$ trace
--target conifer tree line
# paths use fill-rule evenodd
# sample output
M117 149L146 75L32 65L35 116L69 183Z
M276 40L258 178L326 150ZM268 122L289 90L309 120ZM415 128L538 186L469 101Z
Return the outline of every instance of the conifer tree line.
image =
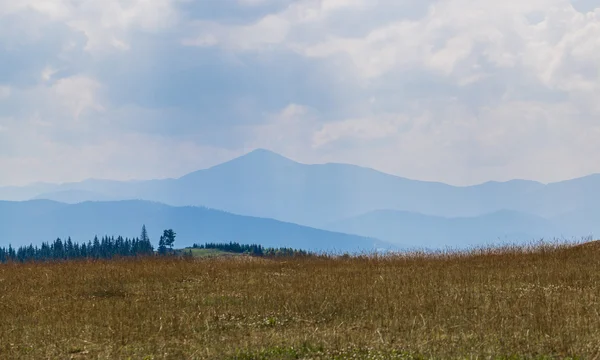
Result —
M96 236L93 240L82 243L73 242L70 236L66 241L58 238L53 242L45 242L38 246L22 246L16 249L9 245L5 247L0 247L0 263L15 262L37 262L84 259L111 259L117 257L132 257L175 254L173 247L175 241L176 233L171 229L165 230L160 238L159 245L156 254L144 224L140 236L135 238L127 238L110 236L105 236L100 239ZM307 251L290 248L266 248L257 244L246 245L235 242L227 243L208 243L201 245L194 243L193 247L199 249L215 249L227 252L243 254L248 254L252 256L279 257L309 256ZM190 255L190 252L183 255Z
M65 241L58 238L52 243L45 242L38 246L22 246L16 249L10 245L7 247L0 247L0 263L12 262L49 261L84 259L111 259L117 257L127 257L150 256L155 254L153 246L148 236L145 225L144 224L140 237L133 238L113 237L105 236L100 239L96 236L93 240L79 244L72 241L70 237ZM172 248L175 237L175 233L171 230L165 230L165 234L169 234L169 242L167 245ZM166 247L159 253L162 255L168 254Z
M214 249L228 252L244 254L245 253L254 256L279 257L284 257L305 256L309 255L307 251L290 248L264 248L263 246L256 244L252 244L248 245L235 242L228 243L216 243L194 244L193 247L199 249Z

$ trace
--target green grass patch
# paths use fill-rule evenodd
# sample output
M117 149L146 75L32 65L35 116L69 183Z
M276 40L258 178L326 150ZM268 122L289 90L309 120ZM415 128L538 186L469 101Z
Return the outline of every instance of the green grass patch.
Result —
M186 251L191 251L193 256L197 258L211 258L216 257L235 256L239 256L243 254L239 254L223 251L216 249L205 249L191 248L187 248L183 250Z

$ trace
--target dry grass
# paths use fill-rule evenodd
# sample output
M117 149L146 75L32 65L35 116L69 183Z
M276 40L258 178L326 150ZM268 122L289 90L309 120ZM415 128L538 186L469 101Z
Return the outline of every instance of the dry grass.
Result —
M209 359L380 358L412 359L417 358L596 358L600 352L600 244L569 248L557 246L532 249L479 250L469 254L415 254L402 256L325 259L271 260L242 257L198 260L152 259L128 261L0 265L0 359L87 358L120 359L205 358Z

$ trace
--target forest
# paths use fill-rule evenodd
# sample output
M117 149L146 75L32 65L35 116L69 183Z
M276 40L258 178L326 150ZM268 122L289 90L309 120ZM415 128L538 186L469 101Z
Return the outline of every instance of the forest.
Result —
M15 262L39 262L86 259L110 259L118 257L131 257L150 256L154 255L155 251L145 226L143 224L140 236L133 238L118 236L104 236L99 239L97 235L90 241L81 243L75 242L69 237L65 240L58 238L52 242L44 242L38 246L31 245L13 248L10 244L6 247L0 247L0 263ZM172 229L164 230L159 242L158 254L165 255L172 249L176 234Z
M270 247L266 248L257 244L246 245L235 242L230 242L228 243L217 243L195 244L194 243L193 248L198 249L214 249L232 253L245 254L256 256L278 257L301 256L307 256L311 254L304 250L295 249L286 247L274 248Z
M10 245L7 247L0 247L0 263L13 262L50 261L84 259L111 259L117 257L127 257L148 256L154 254L154 249L151 243L148 239L113 237L104 236L100 240L97 236L91 241L80 244L72 241L70 237L64 241L59 238L52 242L45 242L38 246L31 245L14 248Z
M185 256L192 254L188 251L177 252L173 250L176 234L172 229L165 230L158 243L156 252L148 235L145 225L143 225L140 237L131 238L120 236L104 236L100 238L96 235L93 240L81 243L74 242L69 236L66 241L58 238L52 242L44 242L38 246L31 245L14 248L10 245L6 247L0 247L0 263L15 262L39 262L87 259L106 260L117 258L152 256L161 256L181 254ZM307 256L311 254L304 250L283 247L279 248L266 248L258 244L245 245L236 242L222 243L209 242L204 244L193 244L194 249L214 249L229 253L242 254L258 257L290 257Z

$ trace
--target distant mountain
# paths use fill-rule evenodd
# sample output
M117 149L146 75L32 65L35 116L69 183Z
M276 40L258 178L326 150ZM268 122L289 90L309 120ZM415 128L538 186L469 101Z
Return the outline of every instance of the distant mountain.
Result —
M103 201L120 200L104 194L91 191L81 190L71 189L73 190L65 190L46 193L43 193L32 198L35 200L43 199L44 200L51 200L70 204L74 204L89 201Z
M11 201L20 201L34 198L40 194L47 192L52 191L57 188L58 185L54 184L44 183L38 183L25 186L12 186L0 187L0 200Z
M474 217L505 210L551 218L589 208L600 202L600 174L547 185L532 181L516 180L505 182L490 182L473 186L460 187L434 182L416 181L383 173L372 169L347 164L330 164L308 165L299 163L267 150L259 149L225 163L175 179L126 182L103 180L94 180L33 188L0 188L0 197L22 200L24 196L73 202L115 199L121 200L134 199L154 201L174 206L204 206L239 214L276 219L314 227L323 227L332 222L383 209L409 212L441 217Z
M307 165L298 163L269 151L260 149L228 162L175 179L128 182L101 180L88 180L83 182L57 185L51 190L46 189L43 198L65 200L56 197L56 193L66 191L93 192L88 198L84 196L76 200L94 200L101 196L117 199L144 199L176 206L192 205L205 206L241 214L271 218L313 226L383 208L416 212L434 215L465 216L479 214L510 206L511 200L519 201L528 193L543 188L542 184L524 181L517 181L504 184L490 183L468 188L455 187L440 183L416 181L385 174L371 169L350 165L338 164Z
M0 201L0 245L14 244L13 246L54 240L58 237L65 238L70 236L77 241L89 241L96 235L100 236L107 235L138 236L142 225L146 224L152 240L156 244L160 235L164 229L173 228L177 233L176 245L181 247L204 242L223 242L258 243L264 246L283 247L291 247L308 250L331 251L372 251L378 248L385 248L389 246L379 240L316 229L269 219L236 215L220 211L196 207L174 207L146 201L88 202L76 204L67 204L45 200L36 200L23 202L12 202Z
M391 211L377 211L331 223L326 228L333 231L338 231L378 238L393 243L401 243L408 247L441 248L447 246L461 248L477 245L505 243L522 243L539 240L543 238L547 240L565 236L566 224L531 215L510 211L500 211L476 217L445 218L400 211ZM589 235L583 233L579 236Z
M596 240L600 234L600 208L597 206L586 206L551 218L552 221L556 223L561 224L567 233L583 234L587 234L596 236Z

